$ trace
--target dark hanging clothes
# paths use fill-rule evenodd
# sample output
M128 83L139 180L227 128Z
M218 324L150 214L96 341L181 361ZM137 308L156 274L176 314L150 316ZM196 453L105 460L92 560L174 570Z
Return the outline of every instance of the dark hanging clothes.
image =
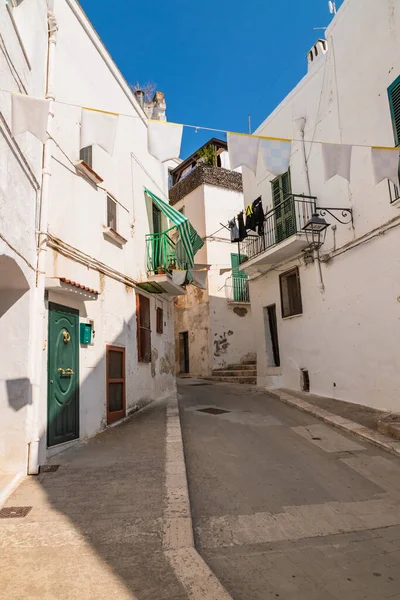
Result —
M253 209L255 224L257 227L257 232L259 236L263 236L264 234L264 213L261 198L257 198L253 203Z
M252 204L246 208L246 220L245 224L246 230L249 230L256 231L256 228L255 217Z
M231 243L238 242L239 240L239 231L238 227L236 223L236 219L235 218L230 221L229 221L228 225L230 229L231 239Z
M239 231L239 241L241 241L247 237L247 232L245 227L244 220L243 212L242 212L237 215L237 219Z

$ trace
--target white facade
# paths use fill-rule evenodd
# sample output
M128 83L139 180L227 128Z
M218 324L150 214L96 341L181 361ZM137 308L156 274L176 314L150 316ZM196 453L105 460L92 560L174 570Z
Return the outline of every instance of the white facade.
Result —
M321 282L317 262L306 264L300 248L290 238L249 261L245 268L252 278L250 285L254 330L257 340L258 382L263 386L281 386L297 390L301 389L301 369L308 370L311 392L373 407L398 411L400 380L397 341L400 335L400 259L397 252L400 220L399 205L390 202L388 180L374 186L369 146L395 146L387 89L400 74L400 58L397 49L400 32L400 1L346 0L326 32L327 53L319 43L319 53L309 57L309 73L254 133L261 135L294 138L290 167L292 193L315 196L317 207L352 208L354 224L342 225L328 214L324 217L330 225L325 242L320 250ZM353 147L350 183L337 175L325 183L320 143L309 143L317 141L360 145ZM282 319L279 276L295 266L299 267L303 314ZM261 194L265 211L272 209L271 180L275 179L258 164L257 178L245 168L243 176L246 204ZM271 337L264 309L275 303L281 364L277 369L271 351ZM303 126L310 188L308 184L301 138Z
M31 366L34 351L30 344L32 324L34 318L33 299L35 284L36 254L35 230L37 219L37 209L40 192L42 160L42 144L29 133L22 134L15 140L11 135L11 94L0 90L0 352L1 358L0 385L0 472L14 473L26 469L28 444L31 436L32 416L32 403ZM26 0L17 8L0 2L0 89L43 97L45 90L45 66L47 54L47 9L45 0ZM28 22L30 31L25 27Z
M241 187L239 191L227 181L222 184L214 184L202 183L178 201L174 206L178 211L182 209L204 241L204 247L196 254L195 263L208 265L207 280L207 290L204 291L191 285L187 287L186 295L177 297L175 301L175 340L177 373L181 370L180 362L181 358L179 333L187 331L189 335L189 370L192 375L203 376L210 376L213 369L220 369L255 359L255 347L254 336L251 326L251 303L233 300L232 287L231 254L238 254L238 245L231 243L229 230L220 224L225 225L244 208ZM221 153L221 163L229 170L229 157L226 151ZM220 169L216 167L209 167L217 174Z
M11 257L25 277L18 275L24 289L35 288L35 273L10 247L15 247L35 268L35 208L39 205L36 227L41 229L41 258L43 269L39 269L33 325L29 327L29 290L0 316L2 352L8 363L1 369L0 408L0 469L26 472L29 447L31 462L44 463L47 456L64 447L50 442L47 391L55 383L48 366L53 347L48 334L50 309L53 305L79 311L79 323L90 323L95 334L90 345L77 342L79 405L77 419L79 423L77 440L94 435L107 425L107 347L125 348L125 415L151 401L168 395L175 390L172 297L165 294L151 295L136 285L147 280L145 236L151 229L144 193L144 186L167 199L167 167L148 154L146 115L102 44L82 10L74 0L54 0L53 6L56 28L49 64L47 94L55 98L48 123L53 140L46 143L44 180L40 194L43 146L29 132L9 141L3 132L0 151L1 177L0 254ZM0 71L1 88L44 97L47 59L47 8L45 2L23 0L20 6L9 11L2 5L0 19L2 34L26 84L22 89L13 82L11 72ZM92 168L104 181L97 185L81 174L74 165L80 158L80 126L82 105L120 114L114 151L112 157L95 144L92 148ZM151 362L138 361L136 298L138 293L150 299ZM36 378L37 394L27 398L23 407L11 406L10 391L20 379L28 388ZM116 235L109 229L107 219L107 194L116 200ZM10 93L0 95L2 114L10 126ZM32 169L32 175L10 149L17 142ZM163 308L163 333L156 333L156 308ZM19 293L1 289L2 306ZM0 261L1 277L8 264L2 255ZM13 32L8 13L14 12L16 28ZM24 49L31 61L31 72L24 62ZM40 10L26 17L23 11L37 9L39 3ZM3 243L3 234L11 246Z

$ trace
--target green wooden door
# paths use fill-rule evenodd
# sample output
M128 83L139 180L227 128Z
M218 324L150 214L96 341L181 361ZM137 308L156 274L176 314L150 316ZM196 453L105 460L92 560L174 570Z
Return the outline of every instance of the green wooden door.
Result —
M48 415L47 438L48 447L79 438L79 311L53 303L49 303L48 359Z
M246 256L240 255L240 262L239 259L239 254L231 253L232 278L233 292L233 300L236 302L248 302L248 275L244 272L239 269L240 264L241 264Z
M294 210L294 203L293 198L291 195L291 186L290 173L289 171L271 181L273 202L275 210L275 242L277 243L293 235L296 231L296 226Z

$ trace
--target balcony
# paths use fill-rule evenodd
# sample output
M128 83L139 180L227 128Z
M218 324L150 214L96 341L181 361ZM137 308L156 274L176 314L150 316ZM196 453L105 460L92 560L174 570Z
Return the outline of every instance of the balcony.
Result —
M235 303L246 304L250 303L249 284L248 279L243 277L233 276L228 278L225 285L226 297L228 303Z
M158 293L165 293L174 296L185 294L185 288L180 285L175 284L172 279L172 272L176 267L175 240L177 236L177 227L175 226L163 232L150 234L146 235L146 250L148 279L146 283L140 284L148 291Z
M276 264L299 254L308 244L303 228L316 210L316 197L290 194L278 205L266 213L264 223L264 232L262 236L252 233L240 244L240 254L248 259L239 268L244 271L253 266Z

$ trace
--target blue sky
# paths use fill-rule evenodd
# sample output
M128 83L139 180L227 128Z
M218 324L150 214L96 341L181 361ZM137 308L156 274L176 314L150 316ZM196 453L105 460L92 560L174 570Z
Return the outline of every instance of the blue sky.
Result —
M313 28L327 26L332 18L329 13L327 0L216 0L190 3L186 0L171 0L167 2L139 2L135 0L124 0L116 3L109 0L81 0L82 5L107 48L128 82L153 82L166 96L168 121L247 132L249 112L253 130L260 124L301 78L306 72L306 54L318 37L324 37L324 32ZM215 134L185 129L181 154L183 159ZM337 7L341 6L342 0L336 0Z

